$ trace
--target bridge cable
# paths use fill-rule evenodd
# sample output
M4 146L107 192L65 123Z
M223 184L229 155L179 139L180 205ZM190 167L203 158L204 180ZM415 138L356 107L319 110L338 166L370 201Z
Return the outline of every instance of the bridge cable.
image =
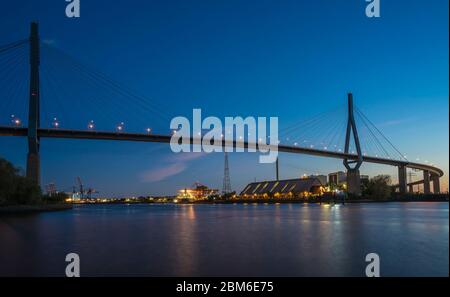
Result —
M18 101L17 99L20 98L18 95L20 91L17 86L27 80L22 76L18 75L20 71L24 64L23 62L27 56L23 47L17 46L14 51L9 52L7 56L3 55L0 55L0 82L4 83L4 86L0 87L0 95L3 99L4 105L1 110L4 112L9 112L13 110L15 114L19 114L18 110L14 110ZM26 97L24 93L24 98Z
M56 78L60 76L54 76L53 73L56 74L54 62L53 64L50 58L44 64L43 70L45 70L47 79L49 84L49 88L52 92L56 99L59 106L63 108L63 104L61 104L60 99L64 98L68 98L72 95L74 95L74 92L60 91L58 87L64 84L60 79ZM87 110L86 107L81 104L82 103L79 99L82 97L93 99L91 92L86 92L80 96L74 96L74 100L70 100L71 104L76 104L79 106L79 110L83 111ZM80 85L78 78L70 74L69 77L70 77ZM104 117L105 113L99 113ZM112 118L106 118L108 122ZM101 108L96 108L96 110L101 110ZM64 90L70 88L61 88Z
M119 84L119 83L108 77L102 73L89 68L82 64L66 53L54 47L46 45L49 49L55 51L61 55L66 56L67 61L76 66L78 70L83 71L94 79L100 82L108 84L111 87L124 96L131 97L135 99L144 107L150 107L147 105L153 105L153 109L158 112L159 117L163 114L169 117L172 117L163 110L156 107L154 103L146 98L139 95L134 94L131 90L127 89ZM168 119L163 117L164 121Z
M375 125L366 117L362 111L357 108L356 109L357 113L360 115L376 130L391 147L398 153L401 158L402 159L407 161L407 159L405 157L393 144Z
M73 79L83 79L83 81L88 83L89 85L94 87L98 92L98 89L105 91L105 90L109 93L113 94L117 92L110 88L105 86L104 82L100 84L97 79L92 79L91 75L87 74L86 72L82 71L77 67L73 67L73 64L69 69L65 68L65 74L69 70L75 71L77 76L77 77ZM73 101L80 103L79 100L81 98L89 97L91 100L87 102L92 103L100 99L102 100L102 104L99 108L95 108L95 110L99 111L104 109L104 105L114 109L115 108L120 111L123 111L123 107L122 109L115 105L116 104L111 104L110 100L103 100L104 97L96 95L97 100L92 100L94 98L88 95L93 92L88 91L84 93ZM54 72L54 66L52 60L54 59L48 59L47 63L49 68ZM125 109L130 106L123 100L119 100L119 104L122 104ZM87 111L85 107L81 106L81 110L84 112ZM82 86L87 87L87 85L82 85L78 84L77 87ZM59 61L55 64L61 65L61 61ZM112 98L108 94L108 99ZM143 107L148 110L147 106ZM123 98L123 94L119 94L122 95Z
M383 155L388 158L391 158L390 154L388 152L384 147L379 139L375 136L374 132L370 128L364 118L361 118L361 121L363 124L367 129L369 133L368 136L368 140L370 141L379 149L378 154Z
M319 124L328 123L331 121L324 121L323 119L328 117L329 114L335 114L335 108L333 110L319 114L314 117L303 122L298 123L295 125L290 127L290 132L287 134L290 136L294 133L296 133L292 138L302 143L311 142L315 144L317 143L311 139L316 138L313 136L317 135L316 131L323 131L323 127ZM293 130L295 128L301 131Z
M86 102L89 103L94 106L94 110L95 110L101 114L103 118L107 118L113 121L108 121L110 122L116 123L118 118L121 118L119 111L123 110L118 107L114 104L113 104L102 96L97 95L96 93L95 98L89 94L92 92L87 91L80 96L90 99ZM82 75L82 77L77 77L84 80L84 82L94 87L94 89L102 88L103 86L96 81L91 79L83 72L79 71L76 69L71 69L76 71L78 75ZM103 113L103 106L107 106L111 108L111 109L115 109L114 113L116 116L115 121L112 117L104 116L108 113ZM86 111L87 110L86 106L83 106L79 100L71 100L79 103L80 110ZM100 108L91 104L99 100L102 101ZM119 100L119 103L121 103L123 108L127 108L126 104L123 103L122 100Z
M0 47L0 53L3 53L15 48L19 47L27 43L28 43L29 40L28 39L24 39L12 43L1 46Z

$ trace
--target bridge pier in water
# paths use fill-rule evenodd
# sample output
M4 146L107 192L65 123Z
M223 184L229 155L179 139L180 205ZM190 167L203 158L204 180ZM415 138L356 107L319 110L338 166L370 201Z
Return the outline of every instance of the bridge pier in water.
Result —
M440 193L440 183L439 176L435 174L431 174L431 179L433 183L433 190L434 194L436 194Z
M428 170L424 170L423 173L424 189L424 194L430 194L431 190L430 189L430 172Z
M360 173L359 169L352 168L347 170L347 189L348 193L355 195L361 195L361 190Z
M407 191L407 170L406 166L398 166L398 177L399 187L399 191L401 194L405 194ZM412 188L410 186L410 192L412 192Z

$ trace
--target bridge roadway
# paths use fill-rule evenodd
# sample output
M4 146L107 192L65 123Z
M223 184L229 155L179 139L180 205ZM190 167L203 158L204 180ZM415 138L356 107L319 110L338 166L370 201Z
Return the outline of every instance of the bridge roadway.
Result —
M172 135L145 134L139 133L113 132L104 131L82 130L52 129L40 128L38 131L38 137L49 138L84 139L125 141L150 142L169 143ZM442 170L436 167L431 165L412 162L405 160L396 160L392 159L368 156L363 156L364 162L411 168L430 172L432 175L440 177L444 174ZM290 153L303 154L341 159L357 160L357 155L339 152L294 146L280 144L277 151ZM26 137L28 129L25 127L16 127L0 126L0 136L21 136ZM233 147L248 147L248 142L233 141ZM191 138L191 143L194 141L199 141L199 138ZM222 146L231 145L231 143L227 144L223 141ZM423 183L423 181L418 181L413 184ZM271 145L266 145L265 148L271 148Z

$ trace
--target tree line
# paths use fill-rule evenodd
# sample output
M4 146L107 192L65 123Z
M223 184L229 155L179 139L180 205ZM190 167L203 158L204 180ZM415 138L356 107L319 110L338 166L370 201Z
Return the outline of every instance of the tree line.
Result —
M52 196L44 195L43 194L40 187L27 177L22 175L20 168L16 167L10 162L0 157L0 205L26 205L44 203L50 203L63 202L67 195L64 193L60 193Z

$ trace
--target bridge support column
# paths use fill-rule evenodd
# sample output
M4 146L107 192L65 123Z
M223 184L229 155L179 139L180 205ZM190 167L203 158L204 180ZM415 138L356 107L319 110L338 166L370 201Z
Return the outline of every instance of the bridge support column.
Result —
M347 172L347 190L349 194L356 195L361 195L361 191L360 174L359 169L348 169Z
M37 134L37 130L40 126L39 111L39 99L40 95L39 88L39 52L40 50L39 45L38 24L34 22L31 25L31 31L29 40L30 42L30 76L29 103L28 126L28 150L26 174L28 178L38 185L40 184L40 167L39 144L39 138Z
M424 170L423 172L424 188L424 193L426 194L430 194L430 172L428 170Z
M409 185L408 188L409 186L409 193L413 193L414 192L414 188L413 185Z
M279 159L277 156L276 163L276 181L279 181Z
M27 155L26 176L35 183L39 185L40 183L40 158L39 153L30 152L29 151Z
M436 194L440 193L440 183L439 176L434 174L432 174L431 177L431 179L433 183L433 190L434 194Z
M360 176L359 169L363 161L363 158L360 145L356 124L354 117L353 108L353 97L351 93L348 94L348 115L346 135L344 153L349 154L350 143L352 131L356 148L357 155L355 159L350 160L346 158L342 161L347 170L347 192L352 195L358 196L361 195L361 191ZM354 164L354 167L351 167L350 164Z
M405 194L407 189L407 170L405 166L398 166L398 174L399 190L400 194Z

